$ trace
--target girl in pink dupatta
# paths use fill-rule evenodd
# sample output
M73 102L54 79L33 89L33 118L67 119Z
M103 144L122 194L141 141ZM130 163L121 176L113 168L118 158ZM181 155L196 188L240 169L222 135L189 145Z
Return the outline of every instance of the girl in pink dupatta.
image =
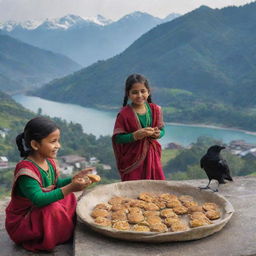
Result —
M43 117L38 117L29 121L26 126L23 133L17 136L16 141L21 156L26 158L16 165L14 176L14 182L12 190L11 200L6 209L6 220L5 225L10 238L16 243L31 251L37 251L42 250L51 251L56 245L68 241L72 236L74 228L76 201L75 195L72 192L80 191L87 187L91 182L87 182L82 177L91 170L89 168L82 171L72 178L60 179L58 169L54 160L60 147L59 138L60 140L60 131L54 122Z
M139 74L132 74L126 79L125 94L123 107L117 115L112 138L112 143L116 159L117 167L119 171L122 181L146 179L163 180L165 179L161 163L161 145L156 140L164 135L164 125L160 106L153 103L151 99L150 90L147 79L143 76ZM127 105L128 99L131 101L131 105Z

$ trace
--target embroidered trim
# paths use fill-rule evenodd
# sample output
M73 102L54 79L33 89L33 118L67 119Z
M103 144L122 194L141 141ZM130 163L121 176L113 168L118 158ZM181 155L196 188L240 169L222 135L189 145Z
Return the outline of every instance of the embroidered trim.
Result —
M19 177L23 175L27 175L27 176L31 177L39 182L40 186L42 186L41 181L39 177L34 172L27 168L21 168L15 176L14 180L14 184L16 182Z

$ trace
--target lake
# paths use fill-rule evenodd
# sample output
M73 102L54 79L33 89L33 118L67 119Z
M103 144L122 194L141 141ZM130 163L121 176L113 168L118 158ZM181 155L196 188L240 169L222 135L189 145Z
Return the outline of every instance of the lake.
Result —
M98 137L101 135L110 135L112 134L115 118L117 113L112 111L107 111L84 107L72 104L67 104L46 100L38 97L22 95L16 95L12 98L26 108L35 112L40 108L42 109L42 113L51 117L58 117L70 121L81 124L85 133L90 133ZM203 127L190 125L176 124L166 124L166 134L160 141L163 146L171 142L174 142L186 146L196 141L199 136L206 136L221 140L225 143L228 143L233 140L243 140L249 143L256 143L256 135L251 134L243 131L226 129L216 127Z

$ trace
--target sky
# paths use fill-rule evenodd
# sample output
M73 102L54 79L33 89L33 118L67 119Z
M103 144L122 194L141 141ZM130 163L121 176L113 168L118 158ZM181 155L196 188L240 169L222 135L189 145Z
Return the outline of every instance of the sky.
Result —
M239 6L254 1L248 0L0 0L0 23L9 20L19 21L32 20L43 20L47 18L57 18L69 14L74 14L85 18L88 17L93 17L100 14L107 18L114 20L117 20L127 14L137 11L145 12L157 17L163 18L171 13L175 13L184 14L197 8L203 4L212 8L221 8L232 5Z

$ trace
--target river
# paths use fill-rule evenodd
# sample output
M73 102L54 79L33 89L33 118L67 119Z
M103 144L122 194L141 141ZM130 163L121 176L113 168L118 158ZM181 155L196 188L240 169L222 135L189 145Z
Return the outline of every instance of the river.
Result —
M40 107L43 114L53 117L58 117L68 121L70 121L81 124L85 133L90 133L98 137L101 135L111 135L115 119L117 113L112 111L107 111L84 107L72 104L67 104L46 100L38 97L22 95L14 95L13 99L29 110L37 112ZM163 146L171 142L174 142L186 146L196 141L199 136L208 136L223 141L224 143L228 143L233 140L243 140L249 143L256 143L256 135L251 134L243 131L227 129L215 127L207 127L178 124L166 124L166 134L160 141Z

